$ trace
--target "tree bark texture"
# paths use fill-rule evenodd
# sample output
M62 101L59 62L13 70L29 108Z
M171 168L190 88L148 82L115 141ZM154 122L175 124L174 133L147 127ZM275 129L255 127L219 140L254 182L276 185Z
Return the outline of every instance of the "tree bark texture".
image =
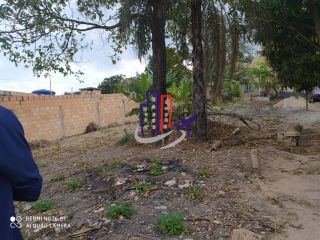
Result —
M193 81L192 104L193 114L197 115L197 120L194 127L195 139L198 141L207 141L207 113L206 90L206 83L203 74L203 55L202 36L201 32L202 28L202 0L192 0L191 11L192 9L192 34L193 56Z

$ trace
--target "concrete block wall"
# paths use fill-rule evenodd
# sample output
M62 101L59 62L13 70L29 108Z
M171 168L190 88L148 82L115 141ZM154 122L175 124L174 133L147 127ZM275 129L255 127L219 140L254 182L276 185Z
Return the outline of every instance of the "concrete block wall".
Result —
M90 122L95 122L101 126L107 126L111 124L123 124L127 122L132 122L138 120L137 116L127 117L124 116L133 108L138 104L130 100L125 96L121 94L83 94L81 95L51 96L23 95L0 96L0 105L12 110L17 116L23 125L28 141L41 140L55 140L60 138L83 133Z

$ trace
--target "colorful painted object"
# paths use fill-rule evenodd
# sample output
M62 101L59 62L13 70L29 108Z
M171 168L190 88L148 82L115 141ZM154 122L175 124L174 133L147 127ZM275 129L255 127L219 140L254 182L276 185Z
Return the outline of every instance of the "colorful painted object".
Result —
M152 143L159 141L165 138L170 135L173 131L169 131L172 127L173 96L166 94L160 94L160 92L156 90L148 90L146 94L146 102L140 104L139 111L140 109L139 118L139 126L135 132L135 137L136 141L140 142L145 144ZM182 124L180 125L175 124L175 130L181 133L181 136L176 140L161 148L162 149L173 147L183 141L187 135L188 143L190 139L191 124L197 120L197 116L195 115L185 119L181 116L178 117ZM151 126L152 131L154 136L146 138L145 135L145 130ZM140 137L139 134L139 128L140 130ZM186 129L186 133L184 130L181 129Z

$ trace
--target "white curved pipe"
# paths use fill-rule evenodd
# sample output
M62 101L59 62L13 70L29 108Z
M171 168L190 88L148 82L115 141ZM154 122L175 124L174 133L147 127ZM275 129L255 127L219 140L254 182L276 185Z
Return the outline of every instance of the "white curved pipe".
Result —
M160 148L161 150L164 149L170 148L173 147L178 144L184 140L186 136L186 132L184 130L180 130L182 134L180 137L171 143L165 146Z

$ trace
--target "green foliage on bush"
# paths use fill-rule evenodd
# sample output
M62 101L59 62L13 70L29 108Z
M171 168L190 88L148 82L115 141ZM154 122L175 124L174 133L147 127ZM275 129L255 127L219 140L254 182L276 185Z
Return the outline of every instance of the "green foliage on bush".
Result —
M158 156L154 157L151 159L151 161L154 165L155 164L161 164L162 162L160 157Z
M223 96L225 96L231 98L238 98L243 96L243 90L241 85L240 82L233 80L228 80L224 81L222 92Z
M159 228L163 234L164 233L170 235L175 235L180 234L184 232L186 228L186 225L184 219L184 214L179 212L172 212L170 213L161 215L159 221Z
M122 216L126 218L130 218L134 213L134 209L130 204L122 202L118 202L111 205L111 206L107 208L107 212L111 218L116 219Z

